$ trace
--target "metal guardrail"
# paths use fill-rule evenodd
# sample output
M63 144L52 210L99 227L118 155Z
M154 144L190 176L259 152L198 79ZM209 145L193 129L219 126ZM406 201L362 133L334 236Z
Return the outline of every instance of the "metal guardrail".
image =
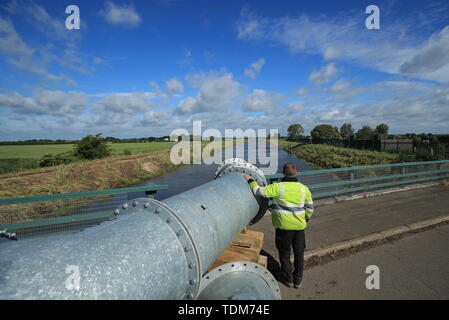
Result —
M114 217L114 209L128 200L132 198L146 196L153 199L158 190L164 190L168 188L168 185L147 184L147 185L123 188L69 193L0 199L0 230L7 230L8 234L15 234L15 238L31 237L49 233L60 233L77 231L109 219Z
M15 233L18 238L52 233L77 231L114 217L114 209L131 199L142 196L143 191L151 198L159 190L167 189L168 185L145 185L135 187L74 193L0 199L0 230L6 230L11 233ZM410 184L449 179L449 159L440 161L416 162L388 164L305 171L297 173L299 180L309 187L315 199L334 197L340 195L379 189ZM283 178L282 174L266 175L267 180L272 182Z
M360 192L410 184L441 180L449 178L449 160L443 160L439 161L415 162L350 167L330 169L314 170L299 172L297 176L301 182L308 186L312 193L314 199L327 198L349 193ZM271 182L276 181L284 176L281 174L266 175Z

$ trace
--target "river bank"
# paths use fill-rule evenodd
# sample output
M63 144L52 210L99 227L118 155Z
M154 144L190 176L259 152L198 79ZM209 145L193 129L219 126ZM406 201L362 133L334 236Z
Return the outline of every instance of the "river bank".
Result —
M69 164L26 171L17 173L5 174L0 176L0 198L7 198L11 197L74 192L105 189L125 187L144 181L174 170L180 166L172 164L170 160L170 149L165 150L155 151L150 153L125 156L109 157L104 159L88 161L77 162Z
M325 169L367 165L395 163L413 161L415 160L408 155L398 153L376 152L378 151L361 150L331 146L322 144L304 144L296 142L291 142L284 140L279 140L279 147L305 161L316 168Z
M0 175L0 198L54 194L127 187L143 183L165 175L187 165L181 164L175 166L170 159L170 148L150 152L123 156L113 156L97 160L90 160L74 162L69 164L42 168ZM209 143L204 140L201 144L201 153ZM243 141L238 139L233 142L234 147ZM195 151L191 147L192 153L191 160ZM224 140L222 147L226 146Z

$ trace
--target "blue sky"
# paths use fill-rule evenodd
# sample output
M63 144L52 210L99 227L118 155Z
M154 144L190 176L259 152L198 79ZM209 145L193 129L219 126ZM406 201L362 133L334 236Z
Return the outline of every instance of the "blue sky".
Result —
M382 122L388 123L392 133L418 132L449 133L449 1L217 1L186 0L114 1L6 1L0 4L0 140L43 138L79 138L85 134L102 132L105 136L132 137L168 135L173 129L184 128L192 131L192 120L203 120L203 129L267 128L278 129L283 135L290 124L301 123L308 133L316 124L327 123L338 126L349 121L356 129L365 124L375 126ZM65 8L72 3L80 8L81 26L79 30L66 30L65 25ZM365 26L365 8L372 3L380 8L380 30L368 30Z

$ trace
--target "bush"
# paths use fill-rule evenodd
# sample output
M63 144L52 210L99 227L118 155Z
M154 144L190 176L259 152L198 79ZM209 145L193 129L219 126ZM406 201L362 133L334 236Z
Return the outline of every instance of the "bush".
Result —
M124 150L123 151L123 155L131 155L132 154L131 150L127 149L126 149Z
M107 141L101 137L101 133L96 135L88 135L83 138L75 145L74 154L79 157L83 159L87 159L89 160L103 158L111 154L111 148L107 145Z
M66 153L48 154L43 155L39 161L39 165L42 167L46 167L64 164L67 164L74 161L74 156L72 152L64 152Z

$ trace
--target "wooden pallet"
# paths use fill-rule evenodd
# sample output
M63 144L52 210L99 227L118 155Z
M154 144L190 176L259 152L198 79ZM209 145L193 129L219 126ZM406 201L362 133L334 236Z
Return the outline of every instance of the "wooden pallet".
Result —
M223 264L236 261L249 261L258 263L263 266L267 268L267 257L259 254L263 247L264 237L264 233L251 230L245 228L234 240L231 244L217 259L214 263L209 269L209 271Z

